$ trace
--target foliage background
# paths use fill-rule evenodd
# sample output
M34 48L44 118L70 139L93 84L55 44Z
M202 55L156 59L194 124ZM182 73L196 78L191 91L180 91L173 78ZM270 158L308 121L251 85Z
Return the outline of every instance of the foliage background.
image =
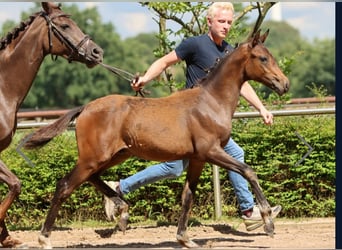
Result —
M315 116L313 117L291 117L278 119L272 127L265 127L260 120L244 119L235 121L233 125L233 137L246 151L246 162L252 165L259 177L266 196L271 204L280 204L284 207L281 216L292 217L315 216L335 216L335 116ZM19 178L22 182L22 193L9 210L7 219L12 228L24 227L31 228L39 228L48 210L55 188L56 182L72 169L77 159L77 151L72 131L64 134L45 147L39 150L26 152L37 167L31 167L18 155L15 148L23 134L19 130L10 148L2 153L1 158ZM284 22L263 22L262 29L270 28L271 32L266 44L291 80L291 93L284 98L316 96L321 89L327 90L323 95L335 95L335 39L307 41L300 36L298 30ZM46 57L22 108L35 109L68 108L84 104L98 97L112 93L132 95L132 91L127 81L112 75L100 67L85 70L85 66L80 64L70 64L61 58L55 63ZM152 62L172 49L182 38L193 34L183 27L176 31L163 29L157 34L139 34L135 37L122 40L111 23L104 23L96 8L80 11L76 5L64 3L63 10L70 14L83 31L91 36L105 51L105 63L119 67L132 73L145 71ZM176 179L162 181L142 188L129 194L131 221L140 221L148 219L176 221L179 213L181 193L184 181L184 175ZM105 220L102 201L103 197L89 184L84 184L71 195L61 210L57 223L65 223L76 220ZM199 218L206 219L213 217L212 167L207 166L202 174L192 215ZM181 88L184 81L183 64L174 67L151 85L152 96L167 96L174 88ZM129 176L153 163L133 158L118 166L110 169L102 177L107 180L116 180ZM227 177L227 172L220 170L224 216L238 216L237 202ZM204 9L200 6L186 6L180 2L161 2L155 6L181 15L185 11L196 11ZM237 22L228 40L232 45L239 41L247 33L251 23L247 17ZM309 149L299 140L295 131L305 138L315 150L300 165L295 165ZM260 85L253 84L260 96L270 102L277 98ZM17 25L9 19L1 29L1 34L5 34ZM32 13L41 9L40 4L36 2L36 9L21 14L23 21ZM0 196L6 196L9 187L0 184ZM171 34L177 34L178 40L172 41L168 39ZM241 100L240 110L247 110L248 106ZM152 1L141 7L153 8ZM240 11L242 7L236 4L236 10ZM164 20L157 16L156 21L160 22Z

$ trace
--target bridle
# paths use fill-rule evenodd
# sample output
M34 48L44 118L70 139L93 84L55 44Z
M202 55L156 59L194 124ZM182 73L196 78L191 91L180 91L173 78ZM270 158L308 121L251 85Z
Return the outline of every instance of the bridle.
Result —
M63 35L63 34L58 27L54 24L53 19L60 17L70 17L70 15L66 14L61 14L51 17L45 12L41 12L41 16L46 20L48 26L49 48L49 52L51 52L53 46L52 41L52 36L51 38L52 33L64 44L71 50L71 54L68 57L68 61L70 62L74 60L77 56L82 56L83 58L86 54L84 50L83 48L82 50L82 45L91 39L90 36L87 35L76 45L69 39ZM52 53L51 56L54 61L55 60L57 59L57 55L54 60Z
M51 17L45 12L41 12L41 16L46 20L48 27L49 47L49 51L53 60L57 60L57 55L54 59L51 51L53 46L52 41L52 31L56 37L72 51L68 58L69 63L77 56L85 56L86 52L82 49L82 45L91 39L87 34L76 46L71 40L65 37L58 27L53 23L53 19L60 17L71 17L67 14L61 14ZM130 73L115 67L110 66L103 63L98 63L102 66L111 72L131 82L138 77ZM142 96L149 93L141 88L136 94L136 95L140 94Z

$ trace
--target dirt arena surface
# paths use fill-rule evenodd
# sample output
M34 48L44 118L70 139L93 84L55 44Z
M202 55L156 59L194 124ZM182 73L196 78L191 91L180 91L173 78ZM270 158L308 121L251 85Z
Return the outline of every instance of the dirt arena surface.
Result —
M335 218L296 219L292 220L279 218L275 222L275 233L274 238L268 237L261 228L251 232L247 232L241 220L212 223L211 224L203 223L201 225L189 226L189 236L198 244L203 248L220 249L318 249L335 249ZM138 226L130 225L125 234L112 228L82 228L74 229L70 228L56 229L52 232L51 239L54 248L123 248L130 249L134 248L155 249L166 249L183 248L176 242L176 226L158 226L154 225L144 226ZM38 248L39 246L37 239L39 231L14 231L10 234L25 242L29 248Z

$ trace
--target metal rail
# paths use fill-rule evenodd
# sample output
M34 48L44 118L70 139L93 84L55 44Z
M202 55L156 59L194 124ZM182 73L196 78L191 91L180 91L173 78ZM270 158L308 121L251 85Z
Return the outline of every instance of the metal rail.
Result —
M313 115L334 114L335 114L335 107L331 108L316 108L312 109L292 110L281 110L271 111L271 112L275 117L278 116L294 116ZM17 124L18 125L17 129L28 129L40 127L45 126L52 122L26 122L22 121ZM258 112L236 112L233 118L237 119L240 118L256 118L261 116ZM52 114L55 114L57 118L67 112L68 111L64 110ZM47 113L51 113L54 111L48 111Z

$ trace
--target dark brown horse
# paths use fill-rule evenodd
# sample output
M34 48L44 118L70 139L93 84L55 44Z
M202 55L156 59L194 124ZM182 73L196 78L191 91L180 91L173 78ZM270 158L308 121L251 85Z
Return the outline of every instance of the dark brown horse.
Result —
M100 47L90 40L89 36L85 35L76 24L74 21L57 6L51 3L42 3L43 11L33 15L25 22L21 22L21 24L0 41L0 152L7 148L11 142L17 126L16 114L20 106L28 92L43 60L47 54L65 57L69 62L74 61L81 62L92 68L103 60L103 52ZM15 247L21 242L10 237L4 221L6 213L13 201L19 194L21 190L21 185L19 179L8 169L4 163L0 159L0 180L8 185L10 191L0 205L0 243L5 247Z
M125 227L125 213L128 205L100 179L101 173L112 166L116 165L130 157L135 156L148 160L167 161L186 158L190 160L182 198L182 209L178 224L177 239L180 243L188 247L194 247L198 246L187 235L187 225L195 191L202 170L206 162L237 172L246 178L250 183L260 207L260 211L265 223L265 232L272 236L275 227L270 216L271 209L258 183L257 177L251 167L232 158L222 148L227 142L230 136L232 118L239 99L241 85L248 80L257 80L274 90L280 95L289 90L289 81L279 68L273 57L263 44L269 32L261 36L259 31L247 42L242 44L220 62L198 87L177 92L167 97L161 98L147 98L112 95L97 99L82 107L74 109L50 125L39 130L26 138L26 147L31 148L43 145L66 129L70 121L77 117L76 134L79 155L77 163L73 170L58 182L52 204L41 232L39 240L43 247L51 247L49 236L61 205L77 187L88 180L100 191L108 197L112 197L114 201L122 205L121 224Z

